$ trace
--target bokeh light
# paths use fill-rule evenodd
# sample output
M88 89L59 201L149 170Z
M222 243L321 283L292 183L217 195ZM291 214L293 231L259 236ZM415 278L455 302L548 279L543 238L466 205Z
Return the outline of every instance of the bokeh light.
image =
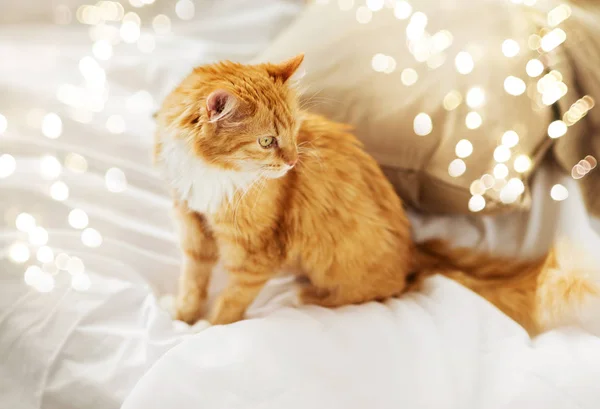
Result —
M458 177L464 174L466 170L466 166L465 162L461 159L455 159L449 164L448 171L449 175L452 177Z
M418 135L423 136L427 135L431 133L433 128L431 117L425 113L419 113L414 120L414 132Z
M473 195L470 199L468 203L468 207L470 211L474 212L478 212L484 209L486 205L486 201L484 197L481 195Z
M518 134L514 131L513 130L509 130L504 133L501 141L503 145L509 148L515 147L518 143L519 142L519 138Z
M461 139L456 145L455 150L456 155L460 158L465 158L471 155L473 151L473 146L471 142L465 139Z
M556 201L562 201L568 198L569 194L569 193L566 187L561 184L555 184L551 189L550 194L551 198Z

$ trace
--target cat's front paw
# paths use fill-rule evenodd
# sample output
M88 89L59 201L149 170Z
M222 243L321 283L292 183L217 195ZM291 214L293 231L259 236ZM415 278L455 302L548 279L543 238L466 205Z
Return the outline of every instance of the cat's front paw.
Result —
M199 297L195 297L188 295L180 295L177 299L175 305L175 310L174 319L185 322L190 325L192 325L202 318L204 314L204 301L199 299Z

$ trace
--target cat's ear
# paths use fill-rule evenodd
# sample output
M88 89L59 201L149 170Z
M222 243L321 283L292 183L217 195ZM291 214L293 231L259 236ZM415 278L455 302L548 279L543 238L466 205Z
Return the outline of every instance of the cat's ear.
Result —
M237 104L236 98L226 91L219 89L210 93L206 101L206 106L209 122L216 122L230 115L234 110Z
M296 56L282 62L278 64L271 64L268 69L270 75L274 76L273 77L281 79L284 83L290 79L298 69L302 63L304 59L304 54L302 53Z

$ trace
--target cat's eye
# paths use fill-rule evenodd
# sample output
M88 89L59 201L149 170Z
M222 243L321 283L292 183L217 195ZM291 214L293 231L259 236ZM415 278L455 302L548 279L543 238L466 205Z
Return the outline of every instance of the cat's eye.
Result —
M274 145L276 141L276 140L274 137L270 136L262 136L264 137L260 137L258 140L259 145L264 148L268 148Z

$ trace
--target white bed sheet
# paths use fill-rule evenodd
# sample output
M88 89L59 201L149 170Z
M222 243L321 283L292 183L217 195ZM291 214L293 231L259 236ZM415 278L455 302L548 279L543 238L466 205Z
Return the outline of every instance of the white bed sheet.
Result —
M270 407L268 396L276 402L347 402L349 409L380 393L395 397L380 404L403 402L398 390L415 402L481 403L511 389L513 399L547 399L585 407L595 395L586 386L599 375L590 365L597 362L597 333L593 318L582 329L563 329L536 340L532 347L520 328L473 294L443 278L431 279L426 294L390 301L386 306L371 304L335 312L319 309L281 310L296 303L289 278L282 278L270 283L252 308L251 316L266 318L197 334L182 344L190 329L176 326L158 304L157 296L174 292L179 259L168 211L170 203L164 188L149 164L153 125L149 116L159 99L191 65L227 57L246 61L263 48L272 36L301 9L300 1L264 0L257 2L226 0L204 7L193 22L173 26L179 41L159 40L155 54L142 57L133 46L119 47L106 69L112 92L104 110L85 125L69 119L70 110L55 98L59 84L79 82L78 61L91 51L86 29L79 27L59 28L43 24L27 26L0 25L0 56L7 56L0 65L0 112L8 118L8 129L0 138L1 153L8 152L17 159L15 174L0 180L0 212L5 218L0 237L0 406L14 408L75 409L118 408L133 388L127 408L168 407L222 407L228 395L250 396L257 407ZM443 236L462 244L514 255L543 252L558 229L590 245L594 237L573 182L561 176L549 165L536 179L533 212L493 217L412 217L418 237ZM13 226L19 212L30 212L49 233L49 247L82 258L93 285L83 293L70 289L68 273L58 274L54 291L42 294L23 284L23 272L28 264L15 264L7 257L11 244L28 239ZM63 169L60 179L70 187L69 199L58 203L47 195L52 182L39 177L40 155L54 154L62 161L72 150L86 156L90 170L82 175ZM80 232L67 224L69 210L76 207L87 211L90 226L103 234L102 246L92 249L81 244ZM56 112L63 118L63 134L54 141L40 134L40 114L33 109ZM112 166L124 170L129 188L120 194L106 191L104 174ZM151 105L134 112L127 109L129 95L143 89L155 96ZM548 198L549 187L562 178L572 194L566 202L556 203ZM109 115L123 115L127 132L117 135L107 133L105 124ZM240 359L225 368L230 350L227 342L252 342L232 356ZM265 389L255 388L254 380L270 380L278 373L283 377ZM509 376L520 373L532 386L523 391ZM241 370L237 392L229 389L232 369ZM195 376L213 378L218 371L221 377L199 388ZM252 365L248 359L249 345L260 351ZM275 397L276 387L298 388L292 392ZM295 374L294 365L306 362L305 371ZM495 346L487 356L478 349L491 345ZM355 390L339 401L338 391ZM443 367L446 373L437 376L434 370ZM374 365L385 365L377 376ZM271 341L260 338L275 333ZM404 382L397 390L396 379ZM430 390L431 394L410 394Z

